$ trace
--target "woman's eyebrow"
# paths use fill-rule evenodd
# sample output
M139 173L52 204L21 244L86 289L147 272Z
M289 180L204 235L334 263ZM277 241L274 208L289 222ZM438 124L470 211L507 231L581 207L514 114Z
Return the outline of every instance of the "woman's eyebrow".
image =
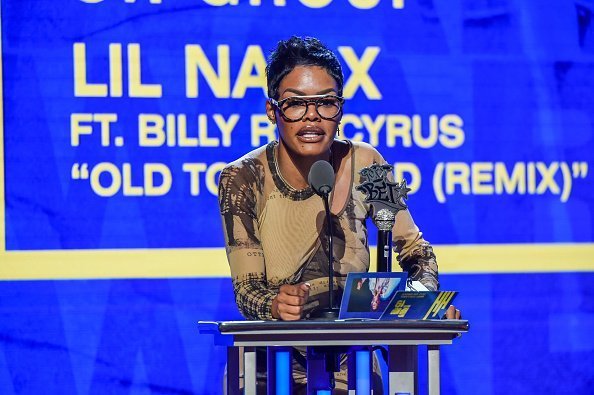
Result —
M318 95L321 95L326 94L332 92L336 92L334 88L330 88L317 92Z
M299 90L292 88L287 88L281 93L284 94L288 92L294 93L301 96L305 96L306 95L305 92L303 92Z
M300 96L306 96L308 95L304 92L297 89L291 88L287 88L282 92L281 96L286 93L289 92L294 93ZM332 92L336 92L334 88L328 88L317 92L316 95L321 95Z

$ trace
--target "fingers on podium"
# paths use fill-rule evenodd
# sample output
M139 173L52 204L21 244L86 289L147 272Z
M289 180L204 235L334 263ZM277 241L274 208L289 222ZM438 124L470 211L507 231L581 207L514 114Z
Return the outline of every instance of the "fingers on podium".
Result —
M288 304L278 303L277 306L277 314L281 320L290 321L302 319L301 318L303 307L301 306L292 306Z
M304 300L304 304L307 300L309 296L309 293L311 286L309 283L305 282L300 284L299 285L300 290L303 294Z
M287 284L280 287L280 293L284 293L288 295L294 296L307 297L309 293L310 286L309 283L299 283L301 284L291 285Z
M303 310L303 306L294 306L286 304L284 305L279 306L279 311L282 313L295 316L299 318L301 317L301 314Z
M446 318L449 319L461 319L461 313L459 309L456 309L454 305L450 305L446 312Z
M296 296L285 294L278 299L281 303L293 306L301 306L305 304L306 300L307 299L303 296Z

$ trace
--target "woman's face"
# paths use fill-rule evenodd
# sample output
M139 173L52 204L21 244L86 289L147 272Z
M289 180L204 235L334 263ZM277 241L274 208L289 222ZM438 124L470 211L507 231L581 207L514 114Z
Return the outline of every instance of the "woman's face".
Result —
M337 117L331 120L324 119L317 113L315 104L311 103L307 107L307 111L301 120L292 122L284 119L278 108L267 101L267 113L269 118L277 122L281 146L293 155L313 157L327 155L335 136L338 124L342 115L342 110ZM338 88L336 82L325 69L317 66L297 66L281 80L279 87L279 101L292 96L331 95L338 95Z

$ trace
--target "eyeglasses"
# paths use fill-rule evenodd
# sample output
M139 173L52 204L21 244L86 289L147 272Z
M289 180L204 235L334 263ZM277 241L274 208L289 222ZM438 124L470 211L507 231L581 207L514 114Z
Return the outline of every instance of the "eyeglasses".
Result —
M277 107L283 116L285 118L289 121L295 122L303 119L307 112L310 104L314 104L317 113L322 119L331 120L338 116L341 112L344 101L343 97L332 95L312 95L310 96L294 96L283 99L279 101L269 98L270 103Z

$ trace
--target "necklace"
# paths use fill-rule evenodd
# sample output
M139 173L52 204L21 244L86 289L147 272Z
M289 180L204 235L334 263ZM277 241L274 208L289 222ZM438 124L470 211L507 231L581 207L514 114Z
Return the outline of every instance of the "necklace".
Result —
M307 199L315 194L312 188L308 185L302 189L295 189L282 175L278 161L278 151L279 141L272 141L267 147L267 158L269 163L269 167L274 182L276 186L282 194L287 196L293 200L303 200ZM330 163L335 173L336 173L333 151L330 148L330 154L328 162Z

